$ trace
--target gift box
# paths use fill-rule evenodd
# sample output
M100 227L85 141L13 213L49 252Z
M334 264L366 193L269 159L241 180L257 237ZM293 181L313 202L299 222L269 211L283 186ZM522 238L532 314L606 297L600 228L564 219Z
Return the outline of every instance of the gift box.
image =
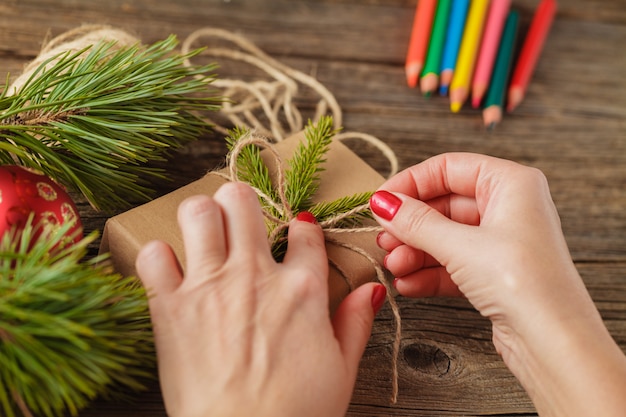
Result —
M108 219L105 226L101 243L100 252L109 252L111 260L116 271L126 276L135 275L135 259L141 247L151 240L163 240L170 245L184 269L185 261L183 241L177 221L177 210L180 203L189 196L200 194L213 195L227 180L212 171L200 179L150 202ZM364 251L381 265L385 254L376 244L376 231L366 232L342 233L333 235L333 239L342 244L327 242L326 246L330 265L329 282L330 310L334 311L343 298L351 291L364 283L377 280L375 265L363 255L347 247L357 247ZM384 182L384 178L338 140L333 140L326 155L326 160L321 166L320 185L314 197L315 202L330 201L357 193L374 191ZM273 145L284 161L289 159L305 136L302 132ZM276 170L276 161L264 150L262 155L271 172ZM364 225L375 225L374 220L366 220Z

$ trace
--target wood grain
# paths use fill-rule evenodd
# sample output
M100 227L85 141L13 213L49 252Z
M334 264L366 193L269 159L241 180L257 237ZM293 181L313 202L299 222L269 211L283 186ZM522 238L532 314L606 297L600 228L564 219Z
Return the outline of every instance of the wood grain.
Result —
M198 27L213 26L239 32L281 62L316 77L335 95L343 110L345 129L373 134L386 141L396 152L402 169L438 153L453 151L486 153L537 167L546 173L573 257L612 335L626 351L626 96L626 59L622 49L626 39L626 11L622 0L573 0L562 2L524 103L491 133L484 130L479 113L468 108L455 115L449 113L447 100L438 96L427 100L405 86L403 66L416 0L325 0L319 1L189 0L182 3L162 0L5 0L0 6L0 70L16 75L37 53L44 38L86 23L108 23L130 31L149 43L175 33L182 39ZM363 359L348 416L514 416L536 415L527 396L496 353L491 342L490 324L461 299L399 300L403 319L403 337L400 361L400 396L397 404L389 405L392 326L390 309L382 309ZM172 157L165 165L173 181L157 185L157 196L194 180L222 163L226 148L217 135L198 140ZM156 381L130 405L99 400L80 416L166 416ZM375 148L351 141L351 147L383 175L389 169L386 161ZM109 214L95 212L75 194L87 230L101 229ZM521 13L523 26L529 23L537 0L514 0L513 4ZM249 71L226 64L220 69L220 76L250 76ZM305 90L299 100L304 113L313 109L315 97Z

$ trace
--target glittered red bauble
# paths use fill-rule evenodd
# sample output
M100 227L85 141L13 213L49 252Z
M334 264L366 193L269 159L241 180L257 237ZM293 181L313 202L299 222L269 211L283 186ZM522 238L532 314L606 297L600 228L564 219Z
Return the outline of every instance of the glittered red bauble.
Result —
M74 222L66 234L71 237L73 242L78 242L82 237L82 225L75 205L65 190L54 181L38 172L24 167L12 166L0 166L0 237L13 228L22 229L26 223L30 214L34 214L33 223L36 229L36 236L40 235L44 230L51 231L69 222Z

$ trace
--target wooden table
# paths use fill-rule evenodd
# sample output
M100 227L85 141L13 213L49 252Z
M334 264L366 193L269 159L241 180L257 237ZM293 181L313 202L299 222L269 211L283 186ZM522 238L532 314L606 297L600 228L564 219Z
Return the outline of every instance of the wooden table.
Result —
M369 133L386 141L397 154L402 169L433 155L449 151L470 151L499 156L540 168L547 175L574 259L610 331L622 348L626 350L626 84L626 9L622 0L563 0L524 103L491 133L483 128L479 112L466 106L459 114L450 114L447 100L438 96L427 100L406 86L403 67L416 0L322 0L308 1L278 0L187 0L183 1L149 0L4 0L0 6L0 65L3 72L19 73L24 63L35 57L46 34L55 35L84 23L106 23L131 31L148 44L174 33L182 39L197 28L210 26L239 32L279 61L317 77L336 97L343 110L345 129ZM390 309L384 308L377 319L362 364L348 416L424 416L535 415L532 403L492 348L490 324L461 299L399 300L403 320L399 403L390 406L391 378L390 366L393 331ZM224 147L212 138L193 144L167 164L175 182L158 188L161 194L191 181L222 162ZM150 391L139 395L135 404L118 404L99 400L80 416L165 416L156 382ZM352 148L383 175L388 169L385 159L375 149L357 142ZM107 216L80 204L81 214L88 229L101 229ZM514 7L520 11L524 32L538 0L513 0ZM301 99L303 108L312 107L311 96Z

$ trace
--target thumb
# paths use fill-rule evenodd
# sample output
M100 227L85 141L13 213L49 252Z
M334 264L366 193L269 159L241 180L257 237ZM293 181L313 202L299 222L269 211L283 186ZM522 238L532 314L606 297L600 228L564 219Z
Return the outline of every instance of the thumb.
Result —
M425 251L436 259L442 264L446 264L452 254L452 249L467 241L473 227L449 219L436 209L425 203L401 193L394 193L384 190L379 190L373 194L370 200L370 207L378 222L385 230L408 246Z
M355 378L360 360L362 356L370 336L375 315L385 301L386 291L385 287L381 284L375 283L368 283L359 287L350 293L341 303L336 311L332 321L336 339L338 340L349 370Z

